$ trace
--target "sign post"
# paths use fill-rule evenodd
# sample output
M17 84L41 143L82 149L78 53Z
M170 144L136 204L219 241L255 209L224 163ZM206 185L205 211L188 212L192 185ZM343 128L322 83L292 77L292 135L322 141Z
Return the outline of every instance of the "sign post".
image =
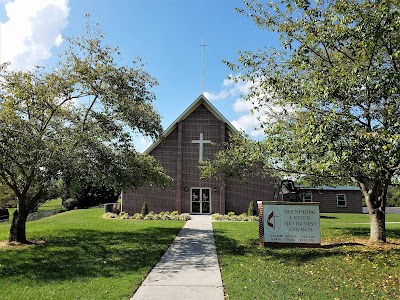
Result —
M259 225L260 243L262 246L276 244L302 246L319 246L321 242L320 233L320 218L319 203L315 202L290 202L274 201L268 202L258 201L259 215Z

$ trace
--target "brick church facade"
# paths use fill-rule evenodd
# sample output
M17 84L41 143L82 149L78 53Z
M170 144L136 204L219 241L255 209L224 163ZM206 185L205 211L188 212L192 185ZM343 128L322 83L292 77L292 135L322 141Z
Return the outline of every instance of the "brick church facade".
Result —
M202 214L234 212L238 214L247 211L251 200L256 208L256 200L273 200L274 179L269 177L265 178L254 178L245 182L230 179L224 187L214 179L200 179L199 160L212 159L216 152L222 149L224 143L229 141L229 134L238 132L230 122L225 119L202 94L164 133L162 138L147 149L145 153L153 156L160 162L167 174L173 178L171 185L165 188L157 188L146 185L123 193L122 210L129 213L140 212L143 203L147 202L149 209L155 212L166 211L173 211Z
M229 141L230 133L238 133L234 126L201 94L163 134L162 138L157 141L148 148L145 153L154 156L160 163L167 174L173 178L171 185L165 188L152 187L148 185L124 192L122 198L122 211L132 214L140 211L144 201L148 204L149 210L157 213L163 211L176 211L183 213L205 214L234 212L238 214L247 212L251 200L256 208L258 201L266 201L281 200L274 198L274 189L276 182L276 178L268 177L255 177L244 182L229 178L223 187L217 180L210 178L200 179L199 160L213 159L215 153L223 149L223 144ZM352 212L361 213L361 193L355 189L341 188L311 188L301 201L307 202L311 201L320 202L320 212Z

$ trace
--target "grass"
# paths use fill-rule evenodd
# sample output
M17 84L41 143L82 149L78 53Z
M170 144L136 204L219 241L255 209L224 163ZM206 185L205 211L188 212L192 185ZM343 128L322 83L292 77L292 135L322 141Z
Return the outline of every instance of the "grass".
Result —
M46 243L19 247L0 247L0 267L1 299L129 299L158 260L165 251L183 225L184 221L138 221L105 219L101 218L103 208L92 209L67 212L43 219L27 223L27 237ZM0 224L0 240L7 240L9 224Z
M256 245L258 238L258 222L217 222L213 223L222 275L227 299L327 299L400 299L400 223L395 224L387 223L387 234L390 244L382 247L368 247L363 244L368 241L369 227L369 215L355 214L323 214L321 220L321 226L322 248L261 248ZM400 215L387 215L387 222L400 222Z
M57 198L57 199L48 200L38 208L38 211L53 210L59 209L63 209L62 200L61 198ZM13 214L16 209L17 208L8 208L9 214L11 219Z
M47 201L38 208L39 211L43 210L47 210L62 209L63 207L62 203L62 199L60 198L56 198L58 199L54 199Z

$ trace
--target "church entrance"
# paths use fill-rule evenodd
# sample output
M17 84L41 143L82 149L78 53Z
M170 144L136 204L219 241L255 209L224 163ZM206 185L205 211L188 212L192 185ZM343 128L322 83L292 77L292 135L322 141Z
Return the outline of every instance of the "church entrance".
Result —
M210 188L191 188L191 213L207 214L211 213L211 204L210 200L211 190Z

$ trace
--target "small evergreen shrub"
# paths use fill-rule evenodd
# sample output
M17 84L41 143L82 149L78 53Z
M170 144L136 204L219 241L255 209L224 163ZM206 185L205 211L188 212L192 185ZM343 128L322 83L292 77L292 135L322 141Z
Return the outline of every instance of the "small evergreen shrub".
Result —
M254 214L254 205L252 200L249 204L248 210L247 212L247 216L253 216Z
M141 214L144 216L146 216L149 212L149 211L148 207L147 202L144 202L141 210Z
M228 216L231 217L235 215L235 212L228 212Z

